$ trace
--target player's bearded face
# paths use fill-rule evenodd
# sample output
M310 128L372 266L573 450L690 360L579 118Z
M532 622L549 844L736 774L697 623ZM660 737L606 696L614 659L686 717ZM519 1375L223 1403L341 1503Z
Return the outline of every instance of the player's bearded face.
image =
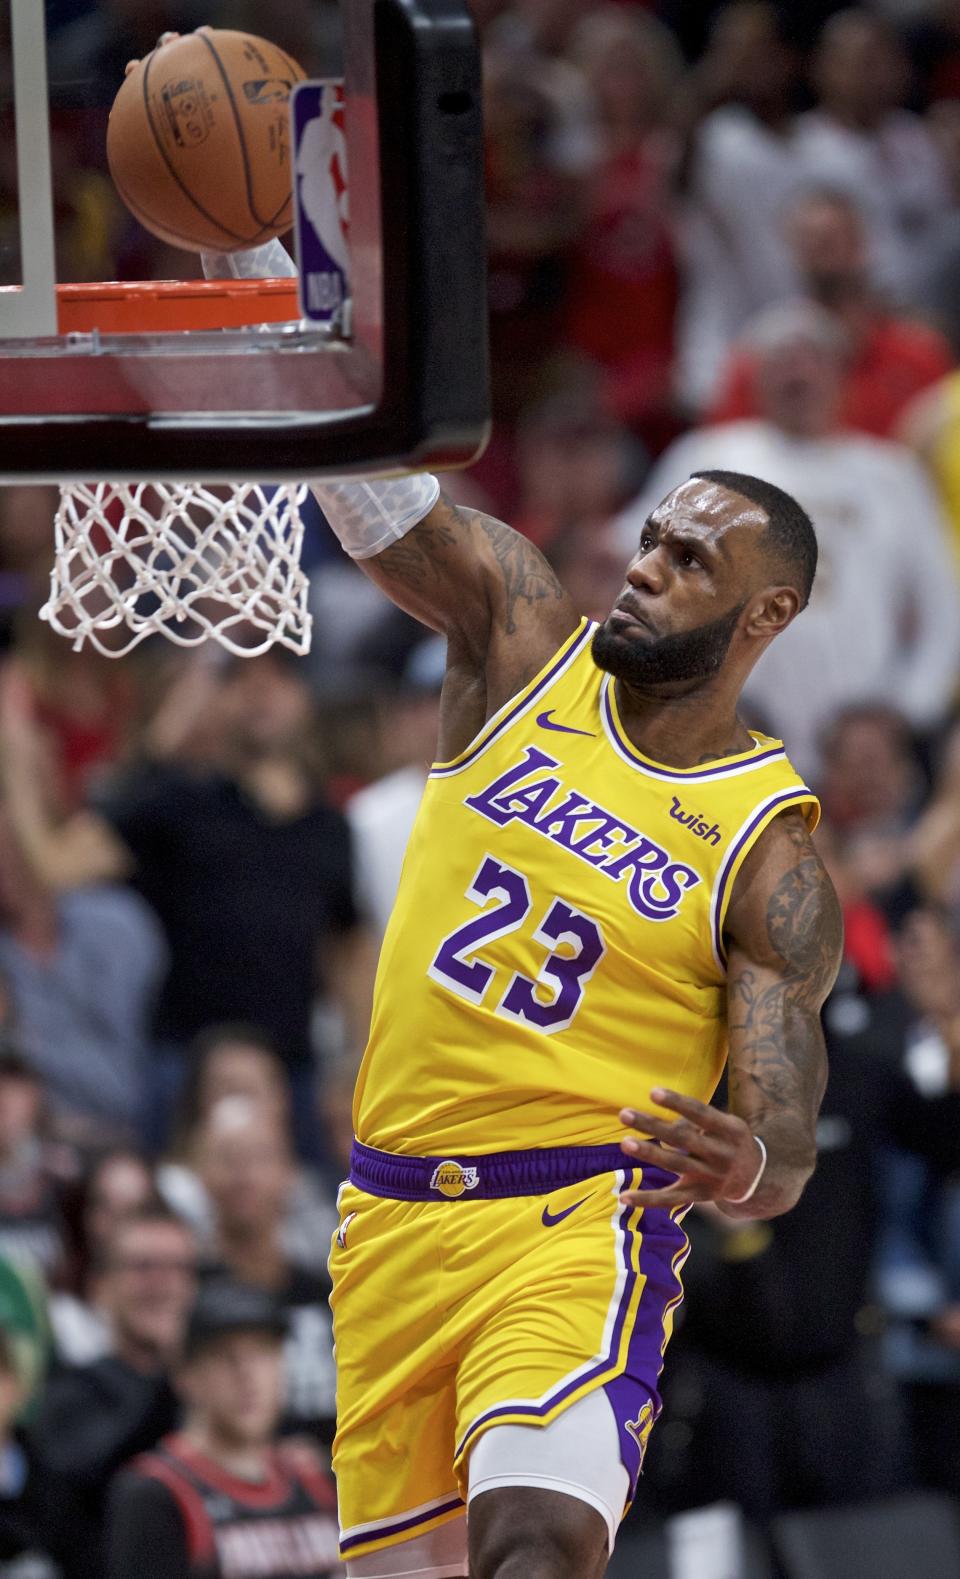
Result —
M593 658L598 667L637 689L665 683L704 680L718 672L724 661L744 606L741 602L719 618L688 630L661 635L642 627L609 620L596 631L592 646Z

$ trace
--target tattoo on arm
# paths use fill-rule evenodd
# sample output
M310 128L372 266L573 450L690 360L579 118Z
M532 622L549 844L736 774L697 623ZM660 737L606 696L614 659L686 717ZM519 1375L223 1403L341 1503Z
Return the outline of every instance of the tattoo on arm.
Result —
M378 564L390 579L414 587L422 585L424 581L441 579L444 572L446 551L456 545L457 535L452 525L444 520L436 523L429 521L420 522L414 530L384 550L377 557Z
M503 621L506 634L511 635L516 632L515 614L518 604L523 603L529 608L546 599L560 601L567 595L547 561L537 548L524 536L490 517L481 515L475 518L490 543L499 572L503 591Z
M562 601L567 595L542 553L525 536L487 515L460 510L444 498L434 511L403 538L376 556L377 577L412 590L419 595L445 592L449 602L461 611L469 601L470 590L483 589L488 618L498 620L507 636L517 634L517 615L525 605L528 610L545 600ZM479 577L487 576L485 588Z
M730 1070L730 1101L735 1110L756 1113L759 1121L780 1114L815 1115L823 1094L826 1072L819 1011L836 975L842 947L842 919L834 890L801 825L784 820L784 829L798 853L797 863L778 881L767 903L765 955L777 972L771 980L770 969L741 968L731 981L729 996L730 1031L737 1036L738 1055Z

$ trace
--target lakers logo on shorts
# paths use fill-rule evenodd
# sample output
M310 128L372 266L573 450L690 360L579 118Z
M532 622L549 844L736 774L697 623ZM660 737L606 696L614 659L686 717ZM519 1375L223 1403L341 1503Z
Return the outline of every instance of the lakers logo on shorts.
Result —
M437 1191L446 1198L458 1198L467 1191L477 1188L479 1181L479 1173L476 1167L464 1167L454 1161L445 1161L437 1166L430 1181L430 1188Z

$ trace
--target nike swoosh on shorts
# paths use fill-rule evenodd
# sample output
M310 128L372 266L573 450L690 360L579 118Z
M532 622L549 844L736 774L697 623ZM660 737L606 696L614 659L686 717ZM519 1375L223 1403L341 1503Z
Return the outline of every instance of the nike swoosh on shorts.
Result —
M584 736L588 738L596 738L593 733L569 726L551 722L554 710L551 710L540 713L536 720L538 726L546 730Z
M583 1198L569 1207L557 1213L552 1213L548 1206L544 1207L541 1220L544 1226L550 1227L554 1226L582 1206L590 1197Z

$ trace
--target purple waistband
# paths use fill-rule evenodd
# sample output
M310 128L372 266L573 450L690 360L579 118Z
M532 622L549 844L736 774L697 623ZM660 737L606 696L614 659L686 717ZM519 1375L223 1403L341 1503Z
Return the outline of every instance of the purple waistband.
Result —
M617 1144L594 1146L534 1149L472 1156L422 1158L386 1153L353 1141L350 1182L367 1193L386 1198L408 1201L476 1200L541 1195L613 1170L631 1170L633 1165ZM659 1187L673 1181L674 1175L645 1166L644 1177L648 1187Z

